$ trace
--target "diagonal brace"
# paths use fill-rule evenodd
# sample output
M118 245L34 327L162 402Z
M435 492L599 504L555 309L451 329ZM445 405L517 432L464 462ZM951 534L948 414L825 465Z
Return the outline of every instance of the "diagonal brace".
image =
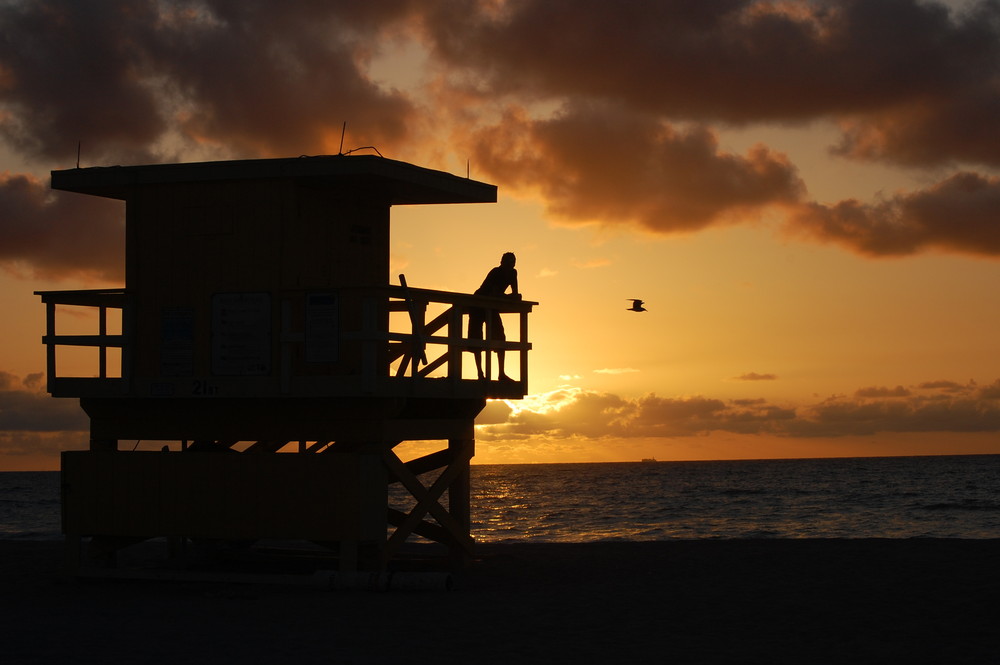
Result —
M438 501L448 487L463 470L463 466L471 460L471 452L456 453L450 464L435 481L430 488L426 488L398 457L392 449L383 451L383 460L388 468L417 500L416 504L403 521L397 527L387 542L383 557L388 560L422 521L425 515L429 512L437 522L449 532L458 544L469 554L473 553L474 540Z

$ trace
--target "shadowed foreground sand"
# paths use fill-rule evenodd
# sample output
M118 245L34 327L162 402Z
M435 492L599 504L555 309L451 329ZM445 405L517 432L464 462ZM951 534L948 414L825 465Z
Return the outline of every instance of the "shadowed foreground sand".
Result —
M61 543L0 541L0 660L4 663L305 663L769 663L992 663L1000 652L1000 627L990 616L1000 604L1000 540L927 540L750 540L575 544L510 544L481 546L481 558L459 576L453 591L401 592L329 591L303 586L222 583L68 579L61 571Z

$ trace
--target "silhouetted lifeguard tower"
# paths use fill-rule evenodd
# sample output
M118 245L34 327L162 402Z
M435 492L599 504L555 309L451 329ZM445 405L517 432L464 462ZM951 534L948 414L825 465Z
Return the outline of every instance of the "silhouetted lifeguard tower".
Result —
M47 307L47 388L53 396L78 398L91 423L90 450L62 453L63 530L78 562L82 540L89 537L91 549L107 553L151 537L235 540L290 539L323 543L339 554L342 569L384 565L412 533L445 544L457 555L471 552L469 464L474 454L474 420L489 398L521 399L527 391L528 314L536 303L392 285L388 276L391 205L496 202L496 186L376 156L337 156L76 169L52 172L53 189L125 200L126 238L125 288L38 292ZM469 308L495 309L510 319L507 342L469 340L464 329ZM511 381L477 380L471 358L463 364L463 352L484 348L488 371L492 350L506 349ZM90 348L89 376L60 375L57 360L72 347ZM96 311L96 332L60 334L64 322L79 319L57 313L80 308ZM404 463L395 448L409 441L439 442L438 450ZM387 487L400 482L413 499L409 512L389 506ZM419 475L440 472L428 487ZM469 275L470 287L483 275Z

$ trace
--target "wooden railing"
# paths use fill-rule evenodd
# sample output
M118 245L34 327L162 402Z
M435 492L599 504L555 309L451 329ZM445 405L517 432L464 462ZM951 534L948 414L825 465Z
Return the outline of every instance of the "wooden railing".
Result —
M388 285L376 288L334 290L361 303L366 314L359 330L341 330L343 340L361 342L364 355L372 359L363 363L361 392L379 392L397 384L410 386L431 379L445 379L452 387L462 383L469 393L492 397L520 397L526 393L528 376L528 315L536 303L510 297L496 298L417 288ZM46 332L42 340L46 347L49 392L65 396L96 396L109 393L128 394L132 369L130 297L124 288L90 290L36 292L46 306ZM93 347L98 349L97 371L86 378L61 376L57 364L57 347ZM97 334L60 334L57 330L57 310L62 306L97 308ZM499 312L507 330L507 340L492 340L492 316L485 317L487 329L482 340L468 338L468 313L477 308ZM290 365L282 358L271 378L219 377L220 383L268 380L282 388L273 391L284 395L295 378ZM482 367L488 379L480 382L463 359L466 352L482 352ZM108 349L121 349L120 376L109 376ZM498 381L495 362L497 352L504 352L510 381ZM109 310L119 310L122 332L109 334ZM301 335L290 334L283 337L282 344L300 345ZM283 300L301 298L303 293L283 291L276 295ZM331 386L338 380L343 384L345 377L331 377ZM268 393L273 389L261 386Z
M520 383L526 383L528 374L528 352L531 348L528 338L528 315L536 303L510 297L488 297L416 288L390 287L389 312L406 312L409 324L404 324L404 330L395 331L391 322L389 336L390 344L389 361L397 378L408 376L417 378L440 375L456 380L463 378L463 352L482 352L483 368L486 377L494 377L494 356L498 352L515 354L513 367L517 367L516 380ZM499 312L502 318L516 319L516 327L507 333L508 340L493 339L492 316L486 316L486 328L483 339L470 339L467 334L469 312L477 308Z
M96 347L98 351L97 379L114 380L119 383L125 378L128 365L126 358L121 358L121 376L109 378L108 367L108 349L121 349L125 353L125 334L108 334L108 311L116 310L123 314L126 306L126 294L124 289L109 289L35 292L46 306L46 332L41 341L46 345L46 368L49 391L53 392L53 383L59 376L57 365L57 346ZM58 334L56 323L56 313L58 305L93 308L98 308L98 330L96 334ZM125 325L124 316L121 316L121 326Z

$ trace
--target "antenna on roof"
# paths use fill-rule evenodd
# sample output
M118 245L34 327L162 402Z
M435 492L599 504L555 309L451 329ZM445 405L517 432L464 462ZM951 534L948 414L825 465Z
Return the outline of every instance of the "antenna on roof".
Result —
M362 147L355 148L347 151L344 155L349 155L360 150L369 149L374 151L380 157L384 157L378 149L374 146L360 146Z
M342 128L342 133L338 155L343 155L343 149L344 139L346 132L346 121L344 121Z
M78 140L77 158L76 163L76 168L79 169L80 167L80 157L82 141Z
M471 178L470 177L470 159L467 158L467 179Z

